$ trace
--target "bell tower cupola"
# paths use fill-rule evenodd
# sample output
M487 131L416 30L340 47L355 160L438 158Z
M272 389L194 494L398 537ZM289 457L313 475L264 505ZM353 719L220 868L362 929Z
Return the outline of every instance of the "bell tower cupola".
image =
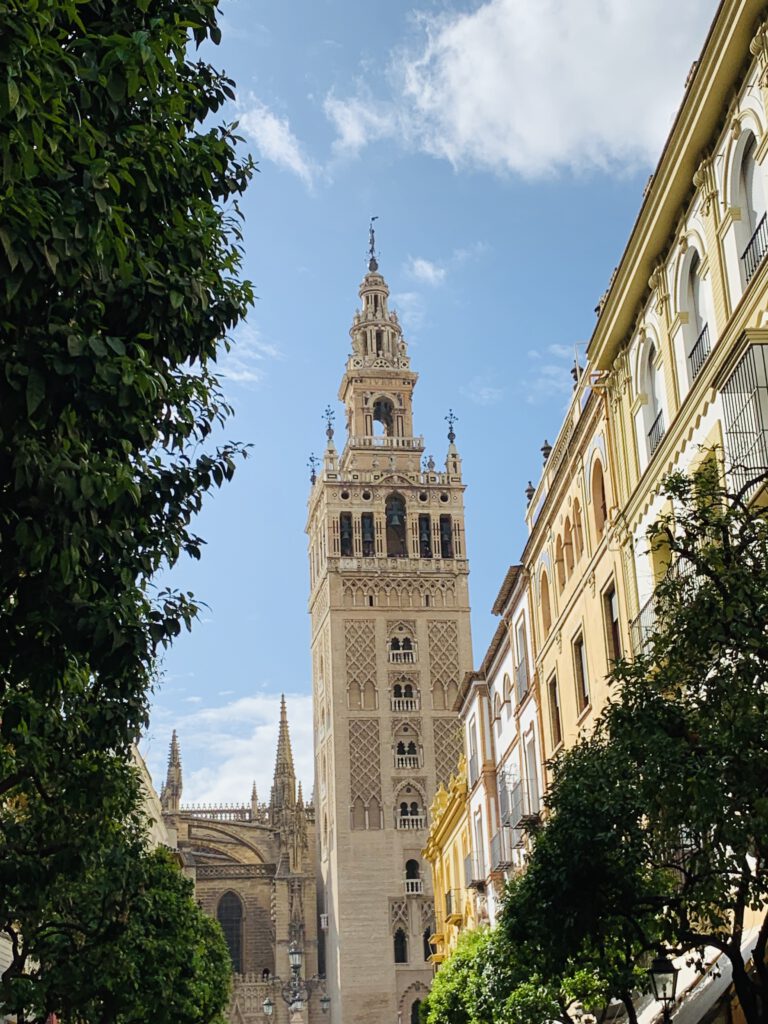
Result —
M351 348L338 396L345 406L347 433L346 445L341 458L342 469L355 466L359 469L370 470L381 464L381 454L385 454L387 467L408 472L418 468L424 447L422 438L413 436L412 396L418 375L412 371L402 330L397 314L388 308L389 288L379 268L372 220L371 224L368 270L359 288L361 307L355 312L350 332Z

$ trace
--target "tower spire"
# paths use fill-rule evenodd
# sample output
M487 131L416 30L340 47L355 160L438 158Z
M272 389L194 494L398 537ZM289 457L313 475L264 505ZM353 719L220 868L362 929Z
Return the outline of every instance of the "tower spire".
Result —
M166 780L161 790L161 804L164 812L177 812L179 808L182 792L182 770L180 750L176 729L173 729L169 752Z
M275 767L270 806L270 819L273 824L279 824L284 811L291 810L296 804L296 785L294 765L290 739L285 696L281 695L280 717Z
M374 223L378 218L378 216L373 216L370 221L369 228L369 255L368 268L370 272L376 272L378 269L378 263L376 258L375 245L375 236Z

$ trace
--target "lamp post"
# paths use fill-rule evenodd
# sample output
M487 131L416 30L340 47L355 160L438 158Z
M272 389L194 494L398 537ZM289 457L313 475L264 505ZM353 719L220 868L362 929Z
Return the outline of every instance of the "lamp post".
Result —
M679 970L668 956L659 956L654 959L650 968L650 974L654 995L657 1001L662 1002L664 1024L670 1024L671 1018L671 1008L675 1002L677 982Z
M307 979L301 978L301 970L303 955L301 948L294 942L289 947L288 956L291 973L289 980L284 982L277 975L273 976L272 980L280 985L280 993L283 1000L288 1006L290 1014L299 1013L303 1010L304 1004L309 1000L312 990L319 986L324 986L324 978L317 976ZM268 994L262 1004L264 1015L268 1018L274 1014L275 1005ZM323 1015L328 1012L331 1000L323 988L319 1001Z

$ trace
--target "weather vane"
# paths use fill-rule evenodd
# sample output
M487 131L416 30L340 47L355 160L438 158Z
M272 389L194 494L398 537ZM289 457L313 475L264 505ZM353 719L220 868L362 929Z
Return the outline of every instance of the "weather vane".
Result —
M316 482L317 476L317 469L320 460L312 453L308 459L307 466L310 470L310 480L313 485Z
M333 439L334 433L333 422L335 418L335 414L330 405L327 405L325 411L324 409L323 417L326 423L326 435L329 442Z
M454 424L458 421L458 417L454 413L452 409L449 409L449 412L445 419L449 426L448 439L451 444L454 443L455 439Z
M378 219L378 216L373 216L370 221L369 230L369 270L374 271L378 269L378 264L376 259L375 246L375 237L374 222Z

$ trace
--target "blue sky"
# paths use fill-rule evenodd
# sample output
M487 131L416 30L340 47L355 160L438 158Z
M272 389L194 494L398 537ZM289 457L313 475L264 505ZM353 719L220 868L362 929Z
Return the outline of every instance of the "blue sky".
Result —
M368 220L378 215L377 248L420 380L415 393L415 424L438 463L445 457L447 408L457 411L457 445L464 461L475 662L479 665L496 624L489 610L508 565L517 560L525 541L525 485L539 476L543 439L554 440L571 388L570 365L593 331L596 305L623 250L642 197L716 7L714 0L503 0L469 3L296 0L275 4L223 0L221 45L203 54L237 81L237 100L222 116L235 120L260 168L245 199L245 271L260 298L221 365L226 393L237 410L226 435L254 445L233 483L211 497L196 526L208 543L201 562L177 565L169 582L208 604L196 627L166 655L143 748L157 783L161 782L171 728L179 730L185 774L185 801L247 801L252 779L267 798L272 769L280 692L286 693L299 777L312 789L312 755L305 521L309 454L324 449L322 411L329 402L344 422L336 396L349 346L348 332L365 266Z

